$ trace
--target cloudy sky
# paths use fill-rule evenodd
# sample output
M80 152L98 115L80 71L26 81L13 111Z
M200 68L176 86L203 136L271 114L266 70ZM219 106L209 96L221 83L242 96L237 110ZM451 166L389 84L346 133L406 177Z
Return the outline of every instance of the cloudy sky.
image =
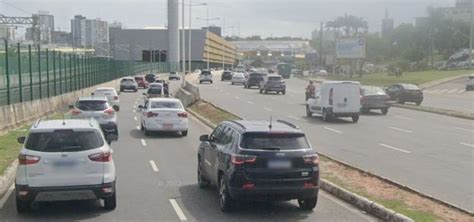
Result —
M289 36L310 37L312 30L319 27L319 23L331 20L345 13L363 17L368 21L370 32L376 32L380 30L381 20L384 16L385 8L389 11L390 17L395 18L395 24L406 23L414 23L414 17L425 16L427 6L444 7L454 5L455 0L192 0L193 4L206 2L209 6L210 17L217 17L221 19L211 22L211 24L223 26L225 20L227 34L237 34L239 25L241 36L257 35L266 36ZM128 28L142 28L148 26L164 26L166 22L166 0L0 0L0 14L11 16L26 16L39 10L48 11L55 16L55 24L57 28L66 31L70 31L70 19L77 14L81 14L89 18L100 18L109 22L120 21ZM205 26L204 22L196 20L195 17L206 17L206 7L193 7L193 27ZM185 0L187 4L190 0Z

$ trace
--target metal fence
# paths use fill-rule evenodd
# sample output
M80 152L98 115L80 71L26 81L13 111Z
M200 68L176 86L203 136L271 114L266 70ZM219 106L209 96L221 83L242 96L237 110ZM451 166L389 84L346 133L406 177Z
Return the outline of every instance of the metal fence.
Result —
M4 40L4 47L0 51L0 106L54 96L88 87L116 79L124 76L128 76L151 70L163 72L167 72L170 67L167 63L158 63L127 61L118 61L105 57L99 57L87 55L81 55L74 53L66 53L54 50L44 49L39 46L11 44Z

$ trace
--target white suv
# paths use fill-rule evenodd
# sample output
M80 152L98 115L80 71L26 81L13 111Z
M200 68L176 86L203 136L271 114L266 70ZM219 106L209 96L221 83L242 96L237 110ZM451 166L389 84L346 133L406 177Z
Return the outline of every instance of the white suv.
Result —
M93 119L83 120L67 119L65 120L38 120L31 128L27 137L19 137L18 142L24 144L18 158L19 164L17 168L15 184L16 196L16 205L18 213L22 213L29 209L31 202L100 199L104 199L104 208L112 210L116 208L116 196L115 183L116 179L114 162L112 158L112 150L108 145L118 138L113 134L104 135L98 123Z

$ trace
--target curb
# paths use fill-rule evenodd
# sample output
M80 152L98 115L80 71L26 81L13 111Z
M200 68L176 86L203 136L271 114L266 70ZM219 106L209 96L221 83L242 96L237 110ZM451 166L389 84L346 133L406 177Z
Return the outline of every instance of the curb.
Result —
M453 77L450 77L443 79L433 81L424 83L419 85L419 86L422 90L439 85L440 85L444 83L459 79L464 78L465 78L471 74L466 74L464 75L457 76Z
M0 200L4 196L14 182L16 173L16 169L18 164L18 160L16 160L7 168L2 176L0 176Z
M437 114L453 117L458 118L466 119L470 120L474 120L474 114L471 114L463 112L451 110L436 108L423 106L419 106L400 104L394 103L390 106L401 108L419 111Z
M369 200L356 194L346 190L324 179L320 179L320 188L333 195L357 207L382 219L387 221L400 222L410 222L414 221L414 220L402 214L396 212L392 210L388 209L381 205L375 202ZM189 109L186 110L206 125L211 128L215 128L216 124L213 123L204 117Z

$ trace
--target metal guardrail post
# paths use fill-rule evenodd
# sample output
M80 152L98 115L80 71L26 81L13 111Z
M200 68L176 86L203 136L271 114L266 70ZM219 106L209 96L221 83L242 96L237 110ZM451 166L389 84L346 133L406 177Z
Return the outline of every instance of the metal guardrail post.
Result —
M70 54L68 54L69 60L69 86L70 92L73 91L73 78L72 73L73 75L72 66L72 55Z
M58 58L59 74L59 94L62 94L63 93L63 89L62 74L62 65L61 65L62 63L61 52L58 52Z
M5 56L6 72L6 76L7 94L7 104L9 105L11 104L10 97L10 78L9 67L8 54L9 56L8 49L8 44L7 40L4 41L5 51L6 55Z
M79 88L78 74L79 75L77 64L77 55L75 54L72 55L73 61L73 70L74 78L73 76L74 82L74 90L78 90Z
M18 70L19 92L19 101L20 103L23 102L23 94L22 83L21 60L21 54L20 43L17 43L17 50L18 66Z
M37 48L38 52L38 69L39 85L39 98L42 99L42 85L41 68L41 49L39 44Z
M53 79L54 89L53 87L54 91L54 96L58 95L57 94L57 89L56 72L56 51L53 50L52 54L53 58Z
M30 95L30 100L32 100L34 99L33 84L32 66L32 56L31 45L28 45L28 49L29 65L29 79Z
M85 68L85 57L83 56L81 56L80 62L82 74L81 73L82 79L82 88L86 88L87 72Z
M46 70L47 92L47 96L49 99L50 95L50 81L49 64L49 51L50 50L46 49Z

